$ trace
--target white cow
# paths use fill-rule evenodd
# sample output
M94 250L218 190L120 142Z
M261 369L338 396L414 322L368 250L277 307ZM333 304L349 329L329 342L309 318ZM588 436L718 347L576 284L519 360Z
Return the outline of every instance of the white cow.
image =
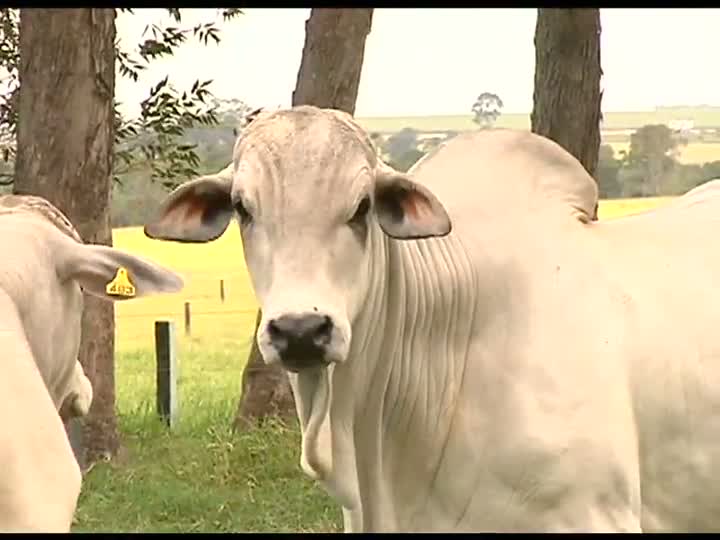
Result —
M230 169L180 186L162 205L157 219L145 226L148 237L203 243L219 237L235 214L240 224L245 258L263 314L257 337L264 360L281 363L290 373L302 430L302 467L342 504L346 531L720 531L720 339L720 183L713 182L656 211L607 222L590 221L597 199L596 184L575 159L552 141L530 133L497 129L460 134L403 174L382 163L365 134L349 116L333 111L299 106L257 119L237 140Z
M59 412L63 403L68 410L61 413L66 417L86 414L92 399L92 388L77 359L81 333L83 291L110 300L130 298L108 294L106 287L115 278L119 268L123 268L135 289L135 298L157 293L179 291L184 283L177 275L150 262L106 246L84 244L68 220L51 204L39 197L10 195L0 197L0 314L0 348L3 363L0 392L3 403L0 412L0 532L69 532L81 486L81 473L70 446Z

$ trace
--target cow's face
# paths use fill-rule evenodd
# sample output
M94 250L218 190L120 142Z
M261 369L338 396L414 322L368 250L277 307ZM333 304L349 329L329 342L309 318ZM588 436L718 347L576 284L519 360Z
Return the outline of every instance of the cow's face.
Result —
M279 362L291 372L345 360L349 352L352 325L368 295L371 270L377 271L372 253L383 233L400 240L449 234L450 222L445 210L430 192L378 160L366 136L348 116L334 111L303 107L270 115L254 122L235 146L233 166L226 178L202 178L181 186L163 203L159 219L145 228L148 236L170 240L209 241L221 235L233 214L237 219L242 235L245 259L263 315L257 334L259 348L266 362Z

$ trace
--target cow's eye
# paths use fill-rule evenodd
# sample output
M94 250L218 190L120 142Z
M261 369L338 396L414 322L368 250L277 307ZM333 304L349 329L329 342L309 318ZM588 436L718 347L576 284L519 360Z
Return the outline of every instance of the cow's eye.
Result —
M239 216L240 220L243 225L248 224L252 219L252 217L246 208L241 199L235 200L234 206L235 210Z
M365 196L360 202L354 214L348 223L357 224L362 222L365 218L370 208L370 200L369 196Z

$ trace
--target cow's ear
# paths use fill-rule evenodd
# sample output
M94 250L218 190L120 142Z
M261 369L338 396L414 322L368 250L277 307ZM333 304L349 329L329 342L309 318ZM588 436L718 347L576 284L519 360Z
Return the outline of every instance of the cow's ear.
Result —
M170 193L166 199L162 202L154 220L146 224L144 228L145 235L154 239L198 243L208 242L217 239L225 232L233 215L233 207L231 199L232 175L232 165L214 175L204 176L183 184Z
M105 245L83 244L72 241L65 241L57 269L58 277L62 280L72 280L79 284L86 293L110 301L119 301L165 293L175 293L181 291L184 286L183 280L178 274L150 260Z
M388 236L398 239L414 239L445 236L451 232L452 227L450 219L444 207L431 191L425 187L411 180L405 175L382 163L376 171L375 190L374 197L376 214L380 226Z

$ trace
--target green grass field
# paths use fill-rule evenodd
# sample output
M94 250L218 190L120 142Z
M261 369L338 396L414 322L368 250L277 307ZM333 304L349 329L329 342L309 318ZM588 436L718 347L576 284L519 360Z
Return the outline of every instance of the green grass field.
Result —
M121 432L126 451L114 462L97 464L85 477L74 532L260 532L341 531L341 511L321 489L301 473L299 466L299 434L297 429L269 426L253 432L232 435L230 426L239 395L241 373L251 340L256 304L243 262L238 228L232 226L224 236L212 243L201 245L166 243L147 239L138 227L114 231L115 246L150 258L183 274L187 288L181 293L116 304L117 359L116 364L117 406ZM155 417L155 362L153 350L153 321L163 318L175 320L178 334L180 423L173 431L166 430ZM668 198L602 201L599 208L600 220L641 211L663 204ZM192 337L183 336L183 304L189 300L192 311ZM225 279L226 301L219 302L219 279Z

